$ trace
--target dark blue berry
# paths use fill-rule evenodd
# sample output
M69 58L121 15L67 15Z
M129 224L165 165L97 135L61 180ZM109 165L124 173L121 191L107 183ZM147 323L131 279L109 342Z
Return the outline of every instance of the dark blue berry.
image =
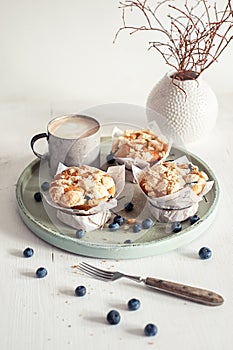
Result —
M132 240L128 239L123 242L126 244L131 244L132 242Z
M36 277L39 278L44 278L47 274L48 273L46 269L47 268L41 267L37 269L36 272Z
M151 324L147 324L144 329L144 334L147 336L154 336L156 335L158 330L156 325L149 323Z
M116 160L113 154L111 153L107 155L106 159L109 164L113 164L115 161Z
M192 225L198 221L199 219L200 221L200 217L199 216L195 214L196 215L191 216L189 219L191 225Z
M33 249L28 247L29 248L26 248L23 252L24 257L28 258L33 256L34 252Z
M153 226L153 222L152 219L148 218L142 221L142 228L144 229L148 229L152 227Z
M121 215L116 215L113 220L114 223L117 223L121 226L124 222L124 217L120 216Z
M172 223L172 224L171 228L173 233L177 233L181 231L182 230L182 226L180 222L176 222Z
M107 316L107 320L109 324L114 325L118 324L119 323L121 318L120 313L116 310L112 310L108 312Z
M34 198L36 202L41 202L42 200L42 196L41 192L37 192L34 194Z
M199 251L199 257L202 259L209 259L212 255L212 251L207 247L202 247Z
M139 300L135 298L133 298L129 300L128 303L128 308L130 311L134 311L138 309L139 309L141 304Z
M132 202L127 202L129 203L126 203L124 207L125 211L129 212L132 211L134 206Z
M79 297L81 297L85 295L86 293L86 287L81 285L79 286L75 289L75 295Z
M50 186L49 182L43 182L41 185L41 189L44 191L48 191Z
M80 238L84 237L85 233L86 233L85 230L81 229L78 229L76 232L76 237L80 239Z
M141 231L142 229L142 228L141 224L134 224L132 228L134 233L137 233Z
M108 227L109 227L110 231L117 231L119 228L120 227L118 223L116 222L112 222L114 223L110 223Z

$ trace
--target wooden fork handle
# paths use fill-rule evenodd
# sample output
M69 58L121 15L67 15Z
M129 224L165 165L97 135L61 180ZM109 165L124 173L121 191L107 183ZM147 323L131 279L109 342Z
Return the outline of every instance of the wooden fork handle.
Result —
M212 291L200 288L182 284L164 280L150 277L145 278L145 284L149 287L155 288L157 290L165 292L191 301L211 306L217 306L222 304L224 300L222 296Z

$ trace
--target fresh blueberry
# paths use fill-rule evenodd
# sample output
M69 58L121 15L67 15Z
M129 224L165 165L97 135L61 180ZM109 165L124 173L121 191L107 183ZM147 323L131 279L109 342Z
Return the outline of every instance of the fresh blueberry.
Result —
M36 277L39 278L44 278L47 274L48 273L46 269L47 268L41 267L37 269L36 272Z
M41 202L42 200L42 193L41 192L37 192L34 194L34 198L36 202Z
M191 225L192 225L198 221L199 219L200 221L200 217L199 216L195 214L196 215L191 216L189 219Z
M126 244L131 244L132 242L132 240L128 239L123 242Z
M33 256L34 252L32 248L28 247L29 248L26 248L23 252L24 257L28 258Z
M173 233L177 233L181 231L182 230L182 226L180 222L176 222L172 223L172 224L171 228Z
M114 223L110 223L108 227L109 227L110 231L117 231L119 228L120 227L118 223L116 222L112 222Z
M142 225L140 224L136 224L138 223L134 224L132 228L134 233L137 233L141 231L142 229Z
M153 222L152 219L148 218L142 221L142 228L144 229L148 229L152 227L153 226Z
M112 310L108 312L107 316L107 320L109 324L114 325L118 324L119 323L121 318L120 313L116 310Z
M76 232L76 237L80 239L84 237L85 233L86 233L85 230L81 229L78 229Z
M138 309L139 309L141 304L139 300L135 298L133 298L129 300L128 303L128 308L130 311L134 311Z
M115 161L116 160L113 154L111 153L107 155L106 159L109 164L113 164Z
M41 185L41 189L44 191L48 191L50 186L49 182L43 182Z
M134 206L132 202L127 202L129 203L126 203L124 207L125 211L129 212L132 211Z
M210 249L207 247L202 247L199 251L199 257L202 259L208 259L212 256L212 252L211 249Z
M86 293L86 287L81 285L79 286L75 289L75 295L79 297L81 297L85 295Z
M150 323L146 325L144 329L144 334L147 336L154 336L156 335L158 330L156 325Z
M124 217L120 216L121 215L116 215L113 220L114 223L117 223L121 226L124 222Z

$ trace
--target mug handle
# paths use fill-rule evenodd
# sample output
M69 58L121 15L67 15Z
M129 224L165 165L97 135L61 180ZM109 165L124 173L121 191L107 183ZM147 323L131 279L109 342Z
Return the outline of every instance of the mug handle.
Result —
M33 152L38 158L43 159L47 159L48 157L48 155L47 154L43 155L35 151L34 146L35 142L40 139L42 138L46 138L48 141L48 135L45 133L41 133L39 134L38 134L32 137L31 142L30 141L31 148Z

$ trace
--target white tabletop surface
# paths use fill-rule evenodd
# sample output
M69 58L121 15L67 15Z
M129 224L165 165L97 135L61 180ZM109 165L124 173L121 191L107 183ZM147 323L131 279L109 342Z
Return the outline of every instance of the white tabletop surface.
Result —
M0 250L1 301L0 346L2 350L22 350L28 348L36 350L57 349L129 349L190 349L232 350L233 334L232 330L233 294L232 254L233 240L233 188L232 184L233 140L232 95L219 97L220 107L219 117L215 128L208 138L186 147L200 157L212 168L218 178L221 190L221 196L216 218L208 230L188 245L162 255L130 260L110 260L80 257L52 246L40 239L26 227L19 215L15 194L16 182L22 170L35 158L29 146L31 137L36 133L45 131L47 123L53 116L84 107L73 105L68 110L68 106L44 104L1 104L0 109L0 128L1 132L0 145L0 208L1 216L0 235L1 239ZM83 260L105 268L116 269L129 273L145 276L155 276L216 291L225 298L223 305L215 307L206 306L160 293L124 279L117 282L107 283L84 276L71 267ZM111 309L117 309L121 314L121 322L116 326L109 326L106 321L106 314ZM148 322L158 325L158 334L154 337L143 336L143 328ZM141 308L134 312L127 311L127 301L134 297L141 300ZM201 260L198 256L198 251L203 246L210 247L214 255L208 260ZM35 279L35 270L40 266L45 266L49 272L45 279ZM74 295L75 287L84 284L87 289L87 295L80 299ZM23 257L22 252L27 247L33 247L35 254L30 260ZM140 124L139 120L131 119L131 123Z

